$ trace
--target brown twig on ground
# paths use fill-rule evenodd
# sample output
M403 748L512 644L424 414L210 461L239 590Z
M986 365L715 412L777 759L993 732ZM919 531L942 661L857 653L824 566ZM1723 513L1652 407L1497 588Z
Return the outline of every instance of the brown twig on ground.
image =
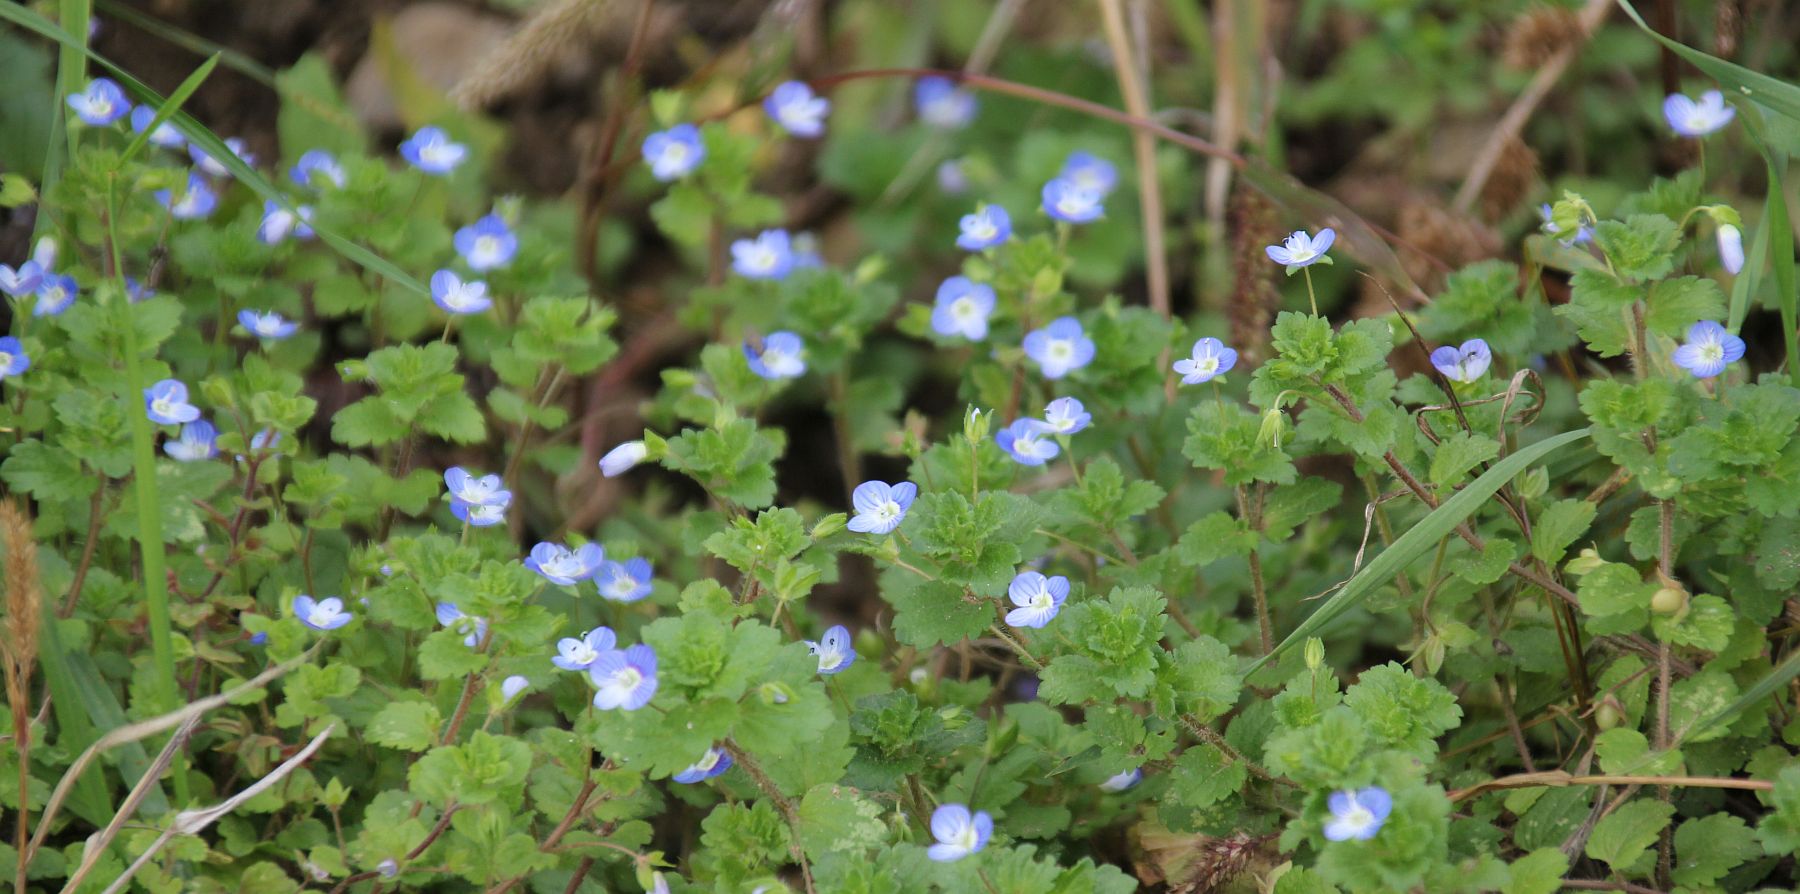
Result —
M1532 787L1561 787L1573 785L1654 785L1763 791L1773 791L1773 781L1722 777L1632 775L1573 775L1561 770L1553 770L1511 775L1490 780L1464 789L1452 790L1447 797L1453 802L1463 800L1474 795L1496 790Z
M583 176L581 213L576 254L582 274L589 283L590 292L597 294L601 292L598 265L600 224L603 210L613 182L613 155L628 111L635 103L638 71L642 64L643 50L655 5L654 0L640 0L639 10L634 23L631 40L618 74L618 83L602 123L601 134Z

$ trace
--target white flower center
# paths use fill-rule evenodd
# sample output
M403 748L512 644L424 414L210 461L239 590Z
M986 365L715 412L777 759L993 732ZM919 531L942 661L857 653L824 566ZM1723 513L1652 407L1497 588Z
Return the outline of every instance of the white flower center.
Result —
M590 664L598 658L598 652L583 640L569 650L567 657L571 662L578 664Z
M978 240L985 241L993 238L997 233L997 228L991 220L984 215L971 225L968 231L971 236Z
M979 311L975 303L972 299L966 297L955 300L952 305L952 314L962 320L971 320L979 316Z
M750 256L750 265L753 269L762 270L771 270L777 265L777 253L768 248L757 247Z
M1073 344L1067 340L1054 340L1048 345L1047 352L1050 358L1061 361L1071 360L1074 352Z
M498 254L499 248L497 238L490 236L481 236L476 240L475 247L475 253L484 256L493 256Z
M1302 243L1298 240L1290 239L1287 244L1290 256L1290 262L1296 264L1313 259L1317 254L1310 243Z
M973 851L978 845L978 834L972 823L964 827L949 843L966 851Z
M1355 833L1359 833L1372 825L1375 821L1374 815L1364 807L1357 805L1340 817L1341 823Z
M872 514L876 516L881 521L885 522L899 517L903 511L898 502L891 499L876 508Z
M1040 589L1033 597L1031 601L1031 607L1038 610L1045 610L1050 609L1053 605L1053 598L1047 589Z
M718 752L709 749L703 757L695 763L694 768L699 771L704 772L710 771L719 763L720 757Z
M163 398L159 398L152 401L152 408L158 415L165 416L170 416L175 406L168 400Z
M818 667L820 671L825 671L837 665L843 657L842 651L821 644L817 648Z
M643 674L634 667L628 667L617 672L612 678L610 685L615 689L628 692L636 688L643 681Z
M1215 357L1204 357L1195 359L1194 362L1196 372L1205 375L1210 375L1215 374L1219 366L1219 360Z
M689 151L685 143L672 142L665 148L663 159L665 163L678 165L684 162L687 158Z
M1718 342L1708 342L1700 346L1700 352L1703 359L1710 363L1715 363L1724 360L1724 348L1722 344Z
M313 626L326 626L337 618L341 613L340 609L320 603L314 605L313 609L309 612L308 619Z

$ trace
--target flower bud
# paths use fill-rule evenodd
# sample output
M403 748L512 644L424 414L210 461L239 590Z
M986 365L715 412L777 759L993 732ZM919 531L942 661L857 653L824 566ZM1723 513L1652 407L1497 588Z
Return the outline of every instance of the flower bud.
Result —
M1263 414L1257 437L1257 445L1264 447L1280 447L1284 435L1286 419L1284 412L1279 407L1270 409Z
M1685 612L1688 605L1688 595L1686 591L1678 586L1664 585L1655 591L1651 599L1651 610L1657 614L1670 615L1677 615Z
M964 435L971 443L978 444L986 440L989 436L991 412L985 412L971 405L966 412L964 423Z
M1315 637L1309 637L1306 641L1304 647L1304 656L1306 667L1310 670L1318 670L1324 663L1325 651L1322 639Z
M1624 711L1617 699L1610 695L1603 698L1595 710L1595 724L1602 731L1610 730L1618 726L1624 718Z
M1565 565L1565 569L1568 573L1578 576L1585 575L1600 568L1606 563L1591 546L1583 549L1577 557L1568 561Z

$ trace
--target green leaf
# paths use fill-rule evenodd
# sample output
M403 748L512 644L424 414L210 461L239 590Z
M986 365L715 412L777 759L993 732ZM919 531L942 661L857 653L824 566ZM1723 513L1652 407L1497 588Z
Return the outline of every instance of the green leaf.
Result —
M1628 281L1644 281L1658 279L1672 271L1674 264L1674 252L1680 241L1680 232L1674 220L1659 214L1636 214L1624 221L1602 220L1594 226L1595 242L1612 262L1616 274Z
M1761 856L1762 848L1758 845L1755 834L1741 818L1724 813L1715 814L1686 820L1677 827L1673 840L1675 860L1671 878L1679 885L1700 888L1709 887L1724 878L1729 871L1743 863Z
M1562 879L1569 867L1568 859L1558 848L1542 848L1531 852L1509 864L1510 878L1501 894L1555 894L1562 889Z
M1189 526L1177 545L1177 554L1184 565L1195 567L1203 566L1227 557L1247 555L1255 548L1258 537L1246 524L1225 511L1216 511L1203 517Z
M1673 805L1647 797L1641 797L1627 803L1602 819L1596 824L1584 850L1586 856L1604 862L1615 871L1624 872L1639 860L1654 843L1675 812Z
M1222 750L1211 744L1201 743L1189 747L1176 761L1170 775L1172 782L1167 794L1174 803L1196 809L1209 807L1236 793L1246 782L1248 773L1244 763L1230 760Z
M425 751L436 740L441 722L441 717L436 707L426 701L397 701L387 704L369 723L364 734L377 744L405 751Z
M441 680L462 679L485 668L488 662L488 656L464 644L466 633L453 628L446 628L432 632L424 639L419 648L419 673L424 680Z
M1703 319L1716 321L1725 313L1725 300L1716 280L1692 276L1683 276L1658 281L1651 285L1648 295L1648 311L1645 318L1646 327L1651 332L1673 338L1682 337L1693 323Z
M1534 557L1550 565L1559 564L1570 545L1588 529L1596 513L1596 504L1583 499L1565 499L1550 504L1532 520L1531 551Z
M1772 809L1759 821L1757 833L1766 853L1778 856L1800 853L1800 765L1789 765L1781 770L1769 799Z
M32 439L13 445L0 469L0 474L11 487L27 492L42 501L72 500L89 497L100 484L94 475L84 473L79 459L40 440Z
M1362 721L1364 726L1375 739L1386 746L1408 751L1423 758L1436 753L1435 738L1460 724L1463 713L1454 696L1435 680L1417 677L1398 664L1390 663L1364 671L1357 683L1346 690L1343 701Z
M820 785L808 790L799 807L799 832L801 844L808 856L817 860L832 852L859 853L879 847L885 843L887 828L882 819L882 808L854 789L837 785Z
M1431 482L1441 486L1456 484L1474 467L1496 457L1499 452L1499 443L1493 439L1463 431L1458 431L1442 439L1433 456L1428 475Z
M515 807L523 793L524 784L531 767L532 757L531 747L521 740L477 730L465 744L440 746L431 750L412 765L407 774L409 788L417 795L440 807L452 801L466 805L477 805L496 802Z

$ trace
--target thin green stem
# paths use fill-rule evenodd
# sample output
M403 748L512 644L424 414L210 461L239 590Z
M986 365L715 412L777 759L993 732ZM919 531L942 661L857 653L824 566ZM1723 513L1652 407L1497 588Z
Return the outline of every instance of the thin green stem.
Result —
M1310 273L1310 267L1302 267L1302 272L1306 283L1312 315L1319 316L1316 300L1316 295L1313 282Z

